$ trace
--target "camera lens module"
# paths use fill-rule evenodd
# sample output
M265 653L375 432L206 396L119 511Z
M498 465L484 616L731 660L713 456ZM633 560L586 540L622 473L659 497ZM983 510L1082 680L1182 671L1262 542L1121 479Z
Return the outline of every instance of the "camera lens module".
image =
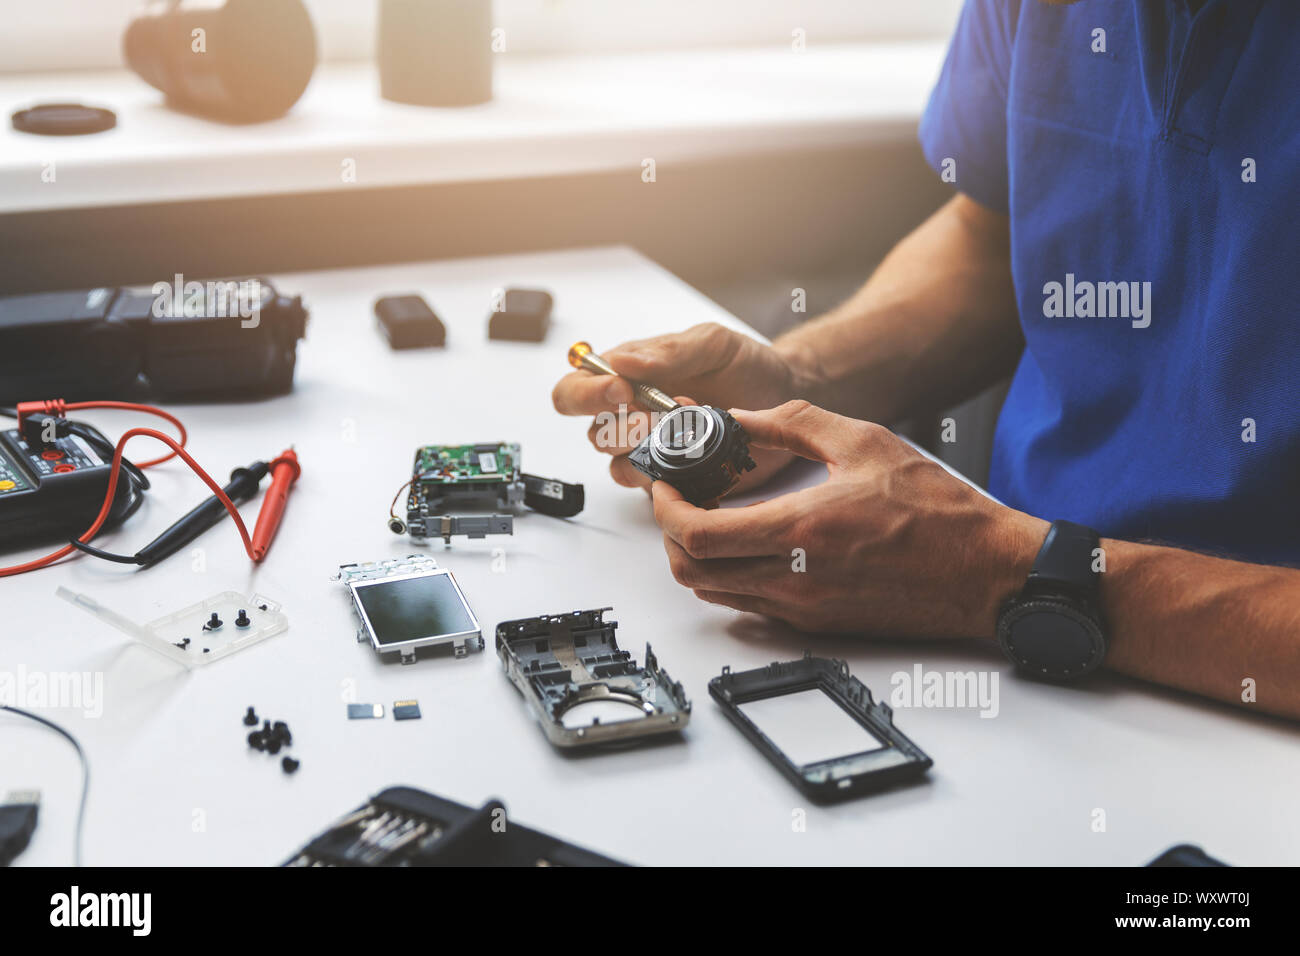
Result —
M676 407L661 417L645 440L628 455L629 459L637 469L654 480L664 480L680 491L685 499L695 504L701 504L721 498L735 487L743 473L754 468L755 464L749 454L748 435L729 413L710 406L683 405Z
M662 415L649 434L627 457L634 466L653 480L664 480L680 491L686 500L698 505L717 500L734 488L743 473L756 467L749 453L748 436L741 425L728 413L711 406L681 405L662 390L648 383L629 380L635 399L643 408ZM572 367L600 375L618 376L618 372L584 340L570 347L568 358Z

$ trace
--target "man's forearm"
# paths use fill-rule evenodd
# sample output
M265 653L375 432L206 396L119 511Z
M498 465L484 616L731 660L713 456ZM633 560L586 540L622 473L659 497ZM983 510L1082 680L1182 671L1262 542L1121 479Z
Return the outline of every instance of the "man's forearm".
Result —
M1102 576L1102 594L1111 637L1106 666L1123 673L1293 718L1300 718L1300 571L1232 561L1172 548L1103 539L1107 570Z
M818 405L851 416L889 423L922 411L945 407L967 398L1010 371L1021 344L1009 258L1009 233L1006 219L959 194L892 249L868 282L849 301L777 339L774 345L806 379L806 398Z
M1101 576L1101 596L1109 637L1105 666L1114 671L1235 704L1300 719L1300 570L1238 562L1173 548L1103 538L1105 569ZM1023 584L1047 524L1015 511L1013 520L1002 522L1003 533L986 548L990 601L971 626L976 634L993 641L997 606Z

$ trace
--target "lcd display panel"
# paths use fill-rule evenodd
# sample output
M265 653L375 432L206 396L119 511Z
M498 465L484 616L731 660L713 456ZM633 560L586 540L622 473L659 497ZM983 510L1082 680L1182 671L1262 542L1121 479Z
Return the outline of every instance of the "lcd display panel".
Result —
M415 577L373 581L354 586L357 601L379 649L432 637L478 631L478 626L449 573L441 572Z

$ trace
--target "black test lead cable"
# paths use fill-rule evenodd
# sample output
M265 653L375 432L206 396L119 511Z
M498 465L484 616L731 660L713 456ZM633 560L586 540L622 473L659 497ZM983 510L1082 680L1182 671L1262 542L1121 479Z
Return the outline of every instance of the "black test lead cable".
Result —
M150 567L176 552L225 518L227 514L223 502L215 496L210 496L162 532L159 536L132 555L124 555L107 552L76 539L69 541L72 546L83 552L99 558L119 563ZM231 479L222 489L233 503L239 504L251 499L257 492L262 478L269 472L268 463L259 460L252 463L246 468L237 468L231 474Z
M32 720L48 727L67 739L77 753L81 764L83 780L74 838L74 866L82 867L82 835L84 828L84 819L89 787L90 775L88 760L82 746L71 733L51 720L30 712L10 705L0 704L0 711L7 711Z

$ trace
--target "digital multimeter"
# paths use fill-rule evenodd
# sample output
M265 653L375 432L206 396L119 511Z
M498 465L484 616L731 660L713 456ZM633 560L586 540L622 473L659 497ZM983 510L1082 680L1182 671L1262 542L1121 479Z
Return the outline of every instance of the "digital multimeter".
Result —
M82 535L92 524L102 507L111 469L111 459L84 436L94 432L81 425L84 434L71 433L41 444L31 445L17 429L0 432L0 549L11 549L55 538L66 540ZM124 472L119 478L112 508L102 528L113 528L134 511L141 501L141 488ZM105 439L102 448L112 448Z

